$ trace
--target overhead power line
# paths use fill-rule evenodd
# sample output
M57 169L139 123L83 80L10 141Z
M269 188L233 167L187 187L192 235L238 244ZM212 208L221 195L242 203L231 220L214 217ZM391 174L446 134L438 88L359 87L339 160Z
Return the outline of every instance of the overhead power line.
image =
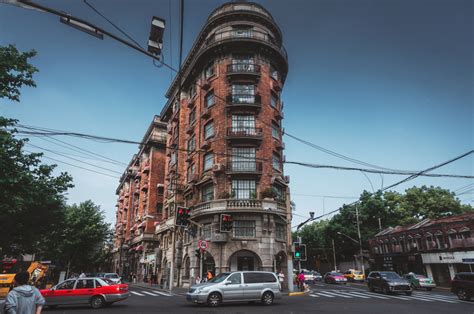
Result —
M285 164L291 164L298 165L306 167L324 169L346 170L347 171L358 171L370 173L386 174L399 175L412 175L417 174L417 172L399 171L388 171L368 169L363 168L347 167L327 165L314 164L292 161L286 161ZM435 177L446 177L455 178L474 179L474 176L464 175L442 174L436 174L424 173L420 176Z

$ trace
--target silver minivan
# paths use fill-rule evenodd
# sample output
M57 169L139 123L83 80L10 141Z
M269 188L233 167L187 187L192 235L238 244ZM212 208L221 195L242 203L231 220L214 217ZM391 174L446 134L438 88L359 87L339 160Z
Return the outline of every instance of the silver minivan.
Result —
M235 302L260 301L265 305L271 305L275 299L281 299L281 286L276 274L271 272L255 271L239 271L235 272L226 272L218 275L206 283L202 283L191 287L187 294L187 301L198 304L206 303L210 306L217 306L223 302Z

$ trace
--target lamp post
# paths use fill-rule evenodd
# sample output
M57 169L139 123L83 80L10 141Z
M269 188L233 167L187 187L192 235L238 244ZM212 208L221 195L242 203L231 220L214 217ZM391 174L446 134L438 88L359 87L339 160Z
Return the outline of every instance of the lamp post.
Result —
M362 245L360 236L360 232L359 235L359 241L358 241L351 237L341 232L337 232L337 234L342 235L348 238L352 241L358 244L359 244L360 254L360 259L362 270L362 271L365 277L365 268L363 262L362 249Z
M297 242L299 243L303 242L301 240L301 237L299 235L299 229L306 224L306 223L311 221L314 220L314 212L309 212L310 216L307 220L301 223L297 226L296 234L297 238ZM298 270L301 271L301 260L298 260Z

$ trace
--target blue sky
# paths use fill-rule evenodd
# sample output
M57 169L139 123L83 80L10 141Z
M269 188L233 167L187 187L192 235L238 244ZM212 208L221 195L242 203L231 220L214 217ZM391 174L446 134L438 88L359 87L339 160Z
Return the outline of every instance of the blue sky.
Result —
M473 148L473 90L474 82L472 1L446 0L309 1L257 0L270 11L282 30L289 57L289 72L282 96L285 106L284 128L287 132L326 148L363 161L390 168L410 170L422 170L466 152ZM37 49L38 54L31 62L41 70L35 76L38 88L23 88L20 104L1 100L0 114L18 119L24 124L133 140L141 139L154 114L159 114L166 100L164 95L173 77L168 69L155 67L148 58L108 38L102 41L61 24L56 16L0 4L0 45L15 44L21 50ZM296 207L295 224L311 211L322 214L352 200L328 196L358 197L363 190L373 190L363 173L305 168L286 164L285 173L291 176L291 189ZM105 15L125 30L136 40L145 45L153 14L167 20L164 38L164 60L177 68L178 52L178 0L134 1L89 0ZM102 207L111 223L114 217L118 180L58 163L58 170L72 173L76 187L68 192L69 203L91 199ZM186 55L210 12L225 1L215 0L185 0L184 50ZM357 166L286 138L286 160L342 166ZM136 145L100 143L70 138L60 139L127 164L137 149ZM110 26L79 0L63 1L37 1L42 4L65 11L112 31ZM400 192L414 185L432 185L454 190L472 184L473 180L439 178L419 178L394 188ZM473 156L441 168L436 173L473 175ZM31 144L61 152L75 153L38 138L32 138ZM378 174L367 174L375 190L381 187L382 179ZM83 159L96 164L122 173L124 167ZM383 175L384 186L402 180L401 176ZM465 203L474 203L474 193L458 196ZM78 165L79 163L47 152L50 157Z

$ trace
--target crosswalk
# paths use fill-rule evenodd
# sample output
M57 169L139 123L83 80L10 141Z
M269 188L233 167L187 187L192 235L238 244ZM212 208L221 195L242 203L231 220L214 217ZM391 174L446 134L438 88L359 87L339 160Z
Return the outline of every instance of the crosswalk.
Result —
M458 303L462 302L454 296L420 292L414 292L411 296L407 296L402 294L393 294L387 295L379 293L372 292L360 290L357 291L353 290L311 290L308 296L315 298L331 298L354 299L360 298L361 299L372 299L385 300L394 299L408 301L434 302L451 303Z
M131 295L134 296L143 297L147 296L160 297L170 297L173 295L171 294L155 290L150 290L146 291L144 290L138 291L130 290Z

